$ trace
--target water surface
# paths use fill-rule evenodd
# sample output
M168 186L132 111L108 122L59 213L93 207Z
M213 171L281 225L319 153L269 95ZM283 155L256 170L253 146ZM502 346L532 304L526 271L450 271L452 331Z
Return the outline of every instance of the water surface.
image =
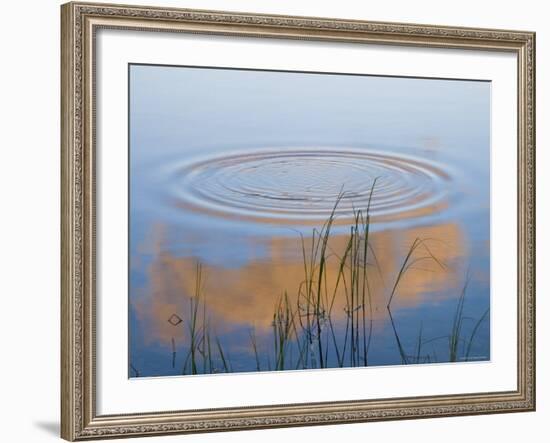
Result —
M354 366L431 363L489 360L490 354L489 198L490 82L345 75L133 65L130 70L130 281L129 377ZM307 261L318 243L317 235L334 209L334 219L326 249L321 288L316 277L307 285L308 270L319 271L320 261ZM354 264L348 259L341 268L358 210L365 219L369 207L367 254L359 254L366 232L350 250L358 256ZM423 242L411 256L406 271L398 278L408 253L417 240ZM327 300L308 307L308 300L317 297ZM291 323L280 347L281 333Z

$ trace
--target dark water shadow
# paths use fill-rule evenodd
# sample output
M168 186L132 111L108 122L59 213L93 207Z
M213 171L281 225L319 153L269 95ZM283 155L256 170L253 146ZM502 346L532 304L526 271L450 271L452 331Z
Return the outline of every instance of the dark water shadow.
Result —
M40 422L34 422L34 426L42 430L46 433L51 435L58 436L60 435L60 426L59 422L55 421L42 421Z

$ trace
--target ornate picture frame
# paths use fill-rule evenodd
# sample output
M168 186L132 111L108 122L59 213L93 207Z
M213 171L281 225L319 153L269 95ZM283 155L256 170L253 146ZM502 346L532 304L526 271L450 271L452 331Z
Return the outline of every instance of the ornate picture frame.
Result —
M531 32L463 28L442 26L370 22L336 19L261 15L257 14L70 2L61 6L62 38L61 42L62 108L61 120L62 162L61 191L62 286L61 303L61 436L70 441L114 437L123 437L344 423L528 411L535 410L535 34ZM128 411L118 414L97 414L96 331L97 250L98 242L96 215L98 205L96 194L97 181L101 180L96 167L96 33L101 29L195 34L341 43L374 44L414 48L464 49L513 54L517 57L517 375L517 390L405 397L214 408L175 411L164 410L147 413Z

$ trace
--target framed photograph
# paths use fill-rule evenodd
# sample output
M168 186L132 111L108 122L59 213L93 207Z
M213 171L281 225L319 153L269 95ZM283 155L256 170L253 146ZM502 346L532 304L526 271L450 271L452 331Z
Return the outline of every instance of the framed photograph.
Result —
M535 35L531 32L83 3L62 5L62 393L62 438L73 440L525 411L535 409Z

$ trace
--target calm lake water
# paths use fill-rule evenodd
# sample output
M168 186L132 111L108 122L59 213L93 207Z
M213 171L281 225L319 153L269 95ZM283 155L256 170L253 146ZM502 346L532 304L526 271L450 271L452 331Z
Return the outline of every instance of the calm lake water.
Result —
M192 374L473 361L490 360L490 82L221 69L132 65L130 69L130 124L129 377ZM332 225L325 225L334 210Z

